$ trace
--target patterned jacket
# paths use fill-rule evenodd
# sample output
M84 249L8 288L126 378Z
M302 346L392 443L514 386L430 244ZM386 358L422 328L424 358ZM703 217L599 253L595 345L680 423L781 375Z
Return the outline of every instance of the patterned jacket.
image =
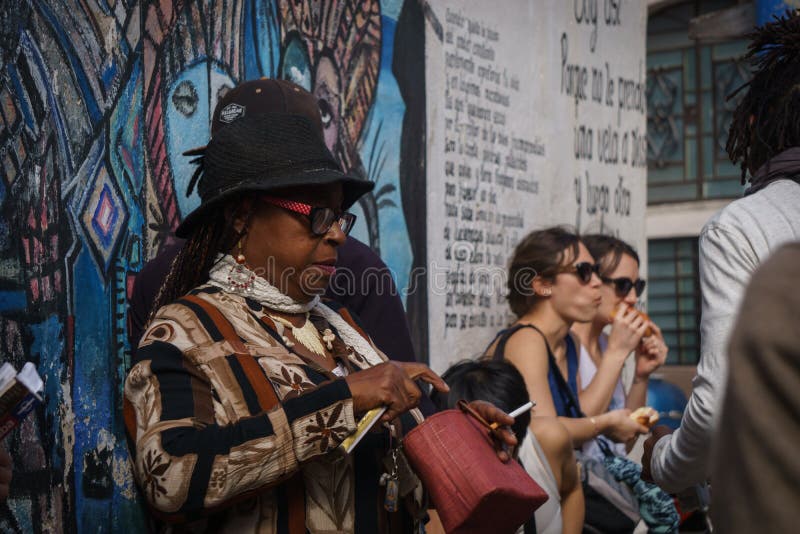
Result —
M143 336L135 360L125 382L124 416L136 479L156 518L192 531L283 532L354 532L359 495L364 495L364 483L355 488L355 457L332 452L356 427L351 394L346 382L325 370L310 365L289 349L282 337L282 326L271 321L260 304L212 286L202 286L177 302L161 308ZM336 336L333 353L352 373L370 366L366 359ZM372 461L370 500L377 502L379 462ZM346 310L337 312L363 335ZM375 524L374 511L367 514ZM312 313L315 324L322 319Z

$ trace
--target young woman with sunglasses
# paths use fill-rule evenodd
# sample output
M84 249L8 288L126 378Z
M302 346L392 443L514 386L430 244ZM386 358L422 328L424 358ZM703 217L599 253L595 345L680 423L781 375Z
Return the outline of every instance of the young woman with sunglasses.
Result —
M634 306L645 289L645 280L639 277L639 257L635 250L623 241L611 236L594 234L582 236L582 241L599 265L602 284L600 288L601 301L593 321L575 324L571 329L580 339L579 377L582 389L579 396L582 409L586 415L596 415L612 409L623 408L633 410L645 404L649 376L664 363L668 350L659 327L638 313ZM634 350L636 364L634 380L626 395L621 376L624 363ZM599 448L593 444L587 452L600 454ZM607 336L603 331L610 323L612 328ZM618 445L618 453L625 454L625 448ZM646 336L648 329L652 335Z
M517 246L509 270L509 304L518 319L511 327L499 333L486 351L486 359L504 359L515 365L522 375L531 396L537 403L537 416L558 416L570 434L574 445L578 446L602 434L617 442L627 442L638 434L647 432L647 428L632 420L626 408L586 417L582 415L577 397L579 391L577 374L579 341L569 331L574 323L592 321L601 302L601 283L593 257L577 236L559 226L529 233Z

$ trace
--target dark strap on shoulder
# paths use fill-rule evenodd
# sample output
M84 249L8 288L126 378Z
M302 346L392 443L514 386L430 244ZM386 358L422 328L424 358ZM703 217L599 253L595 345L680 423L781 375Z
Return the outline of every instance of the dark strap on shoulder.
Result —
M280 403L274 387L252 355L248 351L241 339L236 333L232 324L216 306L210 302L195 295L186 295L180 300L186 300L200 307L208 316L225 339L234 348L236 359L243 368L246 377L256 394L259 405L264 412L268 412ZM302 534L306 532L305 523L305 490L302 475L298 472L287 479L283 484L287 495L288 507L288 525L290 534ZM252 490L239 497L244 499L256 494L259 490Z
M518 324L507 329L501 330L488 345L487 349L499 339L491 358L492 361L501 361L505 359L505 347L510 337L518 331L524 328L531 328L543 335L539 329L533 325L529 324ZM550 349L548 344L547 348L549 353ZM545 343L547 344L546 338Z
M585 417L580 408L579 403L574 393L567 383L556 363L554 355L547 339L543 332L537 326L530 324L517 324L511 328L501 331L490 344L489 346L499 338L498 342L492 357L492 361L499 361L504 359L505 346L512 335L523 328L531 328L540 334L546 346L548 357L548 364L550 370L554 376L559 389L559 392L564 399L568 411L570 408L580 417Z
M548 355L555 380L561 394L566 404L566 409L571 410L579 418L586 418L585 414L581 410L576 394L568 384L558 368L552 352L546 339L545 340L548 350ZM568 343L575 343L568 337Z
M229 344L234 349L237 360L242 367L249 382L255 392L262 411L267 412L279 404L279 400L271 383L247 349L242 341L236 333L232 324L219 310L216 306L206 300L194 295L186 295L181 299L192 302L203 309Z
M579 417L586 417L581 410L578 401L572 389L568 384L557 365L554 355L547 339L543 332L533 325L527 325L537 331L541 336L546 346L548 355L549 367L554 377L560 393L566 404L566 408L573 411ZM567 343L575 343L567 334Z
M545 343L548 355L548 362L549 368L554 376L560 393L564 399L569 410L570 406L579 417L584 418L587 416L581 410L575 394L569 386L558 368L550 345L543 332L536 326L529 324L519 324L498 333L489 345L490 346L499 338L500 338L492 357L492 361L500 361L504 359L504 354L505 346L511 336L515 333L523 328L531 328L540 334ZM600 439L594 439L606 457L617 456L610 449L607 444ZM575 342L568 337L571 342Z

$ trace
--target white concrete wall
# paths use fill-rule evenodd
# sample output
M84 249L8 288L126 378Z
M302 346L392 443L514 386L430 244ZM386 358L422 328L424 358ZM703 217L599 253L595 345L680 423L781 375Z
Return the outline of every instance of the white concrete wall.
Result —
M641 2L609 0L532 1L441 0L429 2L432 11L426 31L428 219L430 362L439 372L455 361L480 354L495 332L512 320L505 299L506 265L515 245L530 230L563 223L585 232L611 232L634 244L646 256L645 235L646 171L645 48L647 5Z

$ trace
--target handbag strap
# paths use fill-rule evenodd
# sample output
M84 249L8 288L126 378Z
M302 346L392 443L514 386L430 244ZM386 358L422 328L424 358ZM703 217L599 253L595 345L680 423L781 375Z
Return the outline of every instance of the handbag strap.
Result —
M600 449L606 457L615 457L618 455L613 452L607 443L605 439L601 439L597 437L593 439L597 444Z
M579 403L572 389L568 384L557 365L553 352L545 335L539 328L531 324L521 325L531 328L540 334L545 344L547 351L549 368L557 384L560 394L565 402L567 410L572 410L578 417L586 417L581 410Z
M259 406L264 412L268 412L281 403L272 384L238 335L233 325L214 304L195 295L186 295L178 302L187 301L196 306L195 310L200 309L206 314L223 337L232 347L237 360L244 370L245 376L256 395ZM302 474L298 471L282 482L288 504L287 522L289 534L301 534L306 532L305 495L305 488ZM239 502L257 494L260 489L247 491L231 502ZM224 504L218 508L225 508Z
M582 418L587 418L580 408L579 403L574 393L565 380L558 369L555 375L556 382L561 392L565 398L568 404L572 406L576 413ZM600 449L604 456L609 457L613 457L617 456L610 448L604 439L599 439L599 435L593 439ZM548 350L548 355L551 360L552 364L555 364L553 356L546 338L544 340Z
M467 401L462 399L457 402L457 407L463 412L473 417L490 431L494 431L494 427L488 422L475 410L471 407Z
M234 350L234 354L243 369L248 382L255 393L260 409L267 413L280 403L274 388L255 359L245 346L232 324L213 303L194 295L186 295L181 300L191 302L203 310L223 337Z
M490 437L495 440L501 440L497 433L500 428L501 428L498 423L489 423L466 401L462 399L457 402L456 406L464 413L471 416L487 429Z

